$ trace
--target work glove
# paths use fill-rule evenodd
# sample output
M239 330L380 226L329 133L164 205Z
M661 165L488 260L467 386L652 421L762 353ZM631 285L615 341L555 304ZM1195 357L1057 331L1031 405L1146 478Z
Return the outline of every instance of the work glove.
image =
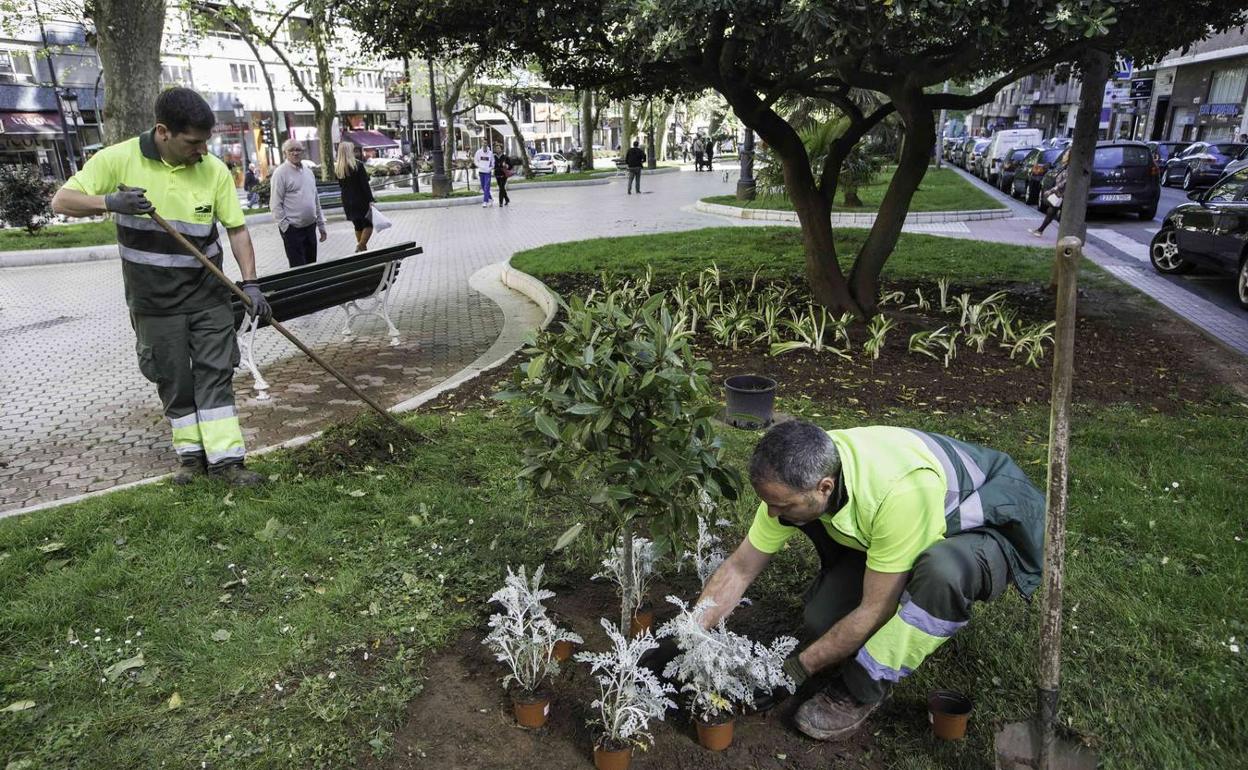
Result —
M146 214L151 213L154 209L153 205L145 196L145 188L128 188L116 192L105 194L104 199L106 209L111 212L133 215Z
M254 315L265 321L269 321L272 316L272 310L257 281L245 281L242 285L242 289L251 302L251 308L248 315Z
M796 688L800 688L809 678L810 674L800 660L798 653L795 652L786 658L782 666L783 672L789 676L793 681Z

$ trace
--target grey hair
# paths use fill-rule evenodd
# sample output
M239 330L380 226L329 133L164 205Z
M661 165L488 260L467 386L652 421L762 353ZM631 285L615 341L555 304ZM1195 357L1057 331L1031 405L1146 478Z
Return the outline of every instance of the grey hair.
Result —
M302 141L294 138L289 138L282 143L281 148L283 153L297 146L301 149L306 149Z
M823 477L836 477L842 468L838 450L826 431L812 423L795 420L777 424L766 433L756 446L749 464L749 476L753 484L779 482L795 490L806 492L813 489Z

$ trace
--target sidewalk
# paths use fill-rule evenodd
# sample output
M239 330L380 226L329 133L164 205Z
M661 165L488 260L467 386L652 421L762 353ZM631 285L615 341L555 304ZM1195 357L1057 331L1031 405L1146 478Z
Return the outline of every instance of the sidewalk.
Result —
M6 400L0 419L0 513L148 478L170 471L174 458L154 387L139 374L121 285L120 262L115 260L0 269L0 389ZM693 200L732 188L712 175L671 173L652 178L644 195L625 196L622 180L598 186L517 189L508 208L469 206L392 212L393 228L373 239L376 247L412 239L424 246L425 254L404 264L393 298L392 315L403 336L399 347L390 347L378 320L359 321L354 341L341 338L343 314L336 308L288 323L292 331L386 406L409 400L468 367L495 343L504 327L504 313L495 302L470 286L469 279L483 267L504 261L517 251L559 241L718 226L725 221L690 210ZM249 375L239 372L235 386L245 437L252 451L313 432L366 408L272 330L262 330L257 339L256 361L272 385L272 400L255 401ZM271 224L251 227L261 275L287 269L278 235ZM328 240L320 246L322 260L352 252L355 240L351 224L331 221ZM526 299L520 322L536 326L542 313ZM237 268L227 256L227 273L237 278Z

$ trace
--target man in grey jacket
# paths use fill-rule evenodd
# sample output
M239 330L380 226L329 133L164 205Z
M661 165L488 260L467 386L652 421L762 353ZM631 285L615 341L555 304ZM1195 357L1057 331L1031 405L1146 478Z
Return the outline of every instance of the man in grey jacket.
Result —
M299 140L289 139L283 143L282 150L287 162L282 163L270 177L271 191L270 210L280 230L288 262L291 268L317 262L317 241L313 231L319 232L319 239L322 243L327 237L323 213L317 196L316 179L311 169L303 166L304 146Z

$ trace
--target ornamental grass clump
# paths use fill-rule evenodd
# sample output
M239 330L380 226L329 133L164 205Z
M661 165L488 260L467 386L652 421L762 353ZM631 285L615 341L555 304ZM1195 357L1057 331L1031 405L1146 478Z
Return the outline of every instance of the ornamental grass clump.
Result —
M560 641L583 642L577 634L557 627L547 614L543 601L553 597L554 593L540 587L544 566L539 566L529 579L523 565L516 573L509 566L503 587L492 595L488 601L501 605L503 612L492 615L489 620L490 632L482 642L493 651L497 660L507 665L510 673L501 680L505 688L514 683L519 691L512 696L517 703L540 701L539 692L543 683L559 671L559 665L553 654L555 644Z
M783 670L784 659L798 646L794 637L779 637L768 646L727 630L723 620L709 629L703 627L702 618L713 603L703 602L692 608L677 597L669 596L668 601L680 608L680 613L658 630L657 638L673 637L682 652L666 665L663 676L683 683L680 692L689 694L689 706L694 718L705 724L716 724L730 720L753 702L756 696L770 693L778 687L794 692L794 682Z
M673 686L659 680L655 673L641 664L642 655L658 646L654 636L648 632L633 639L626 638L605 618L600 621L612 644L611 650L602 653L590 652L577 653L573 659L589 664L599 686L599 697L590 704L598 713L594 722L601 730L595 742L596 749L610 751L630 750L635 747L643 749L654 743L649 728L650 720L663 721L666 710L677 706L667 695L676 693Z

